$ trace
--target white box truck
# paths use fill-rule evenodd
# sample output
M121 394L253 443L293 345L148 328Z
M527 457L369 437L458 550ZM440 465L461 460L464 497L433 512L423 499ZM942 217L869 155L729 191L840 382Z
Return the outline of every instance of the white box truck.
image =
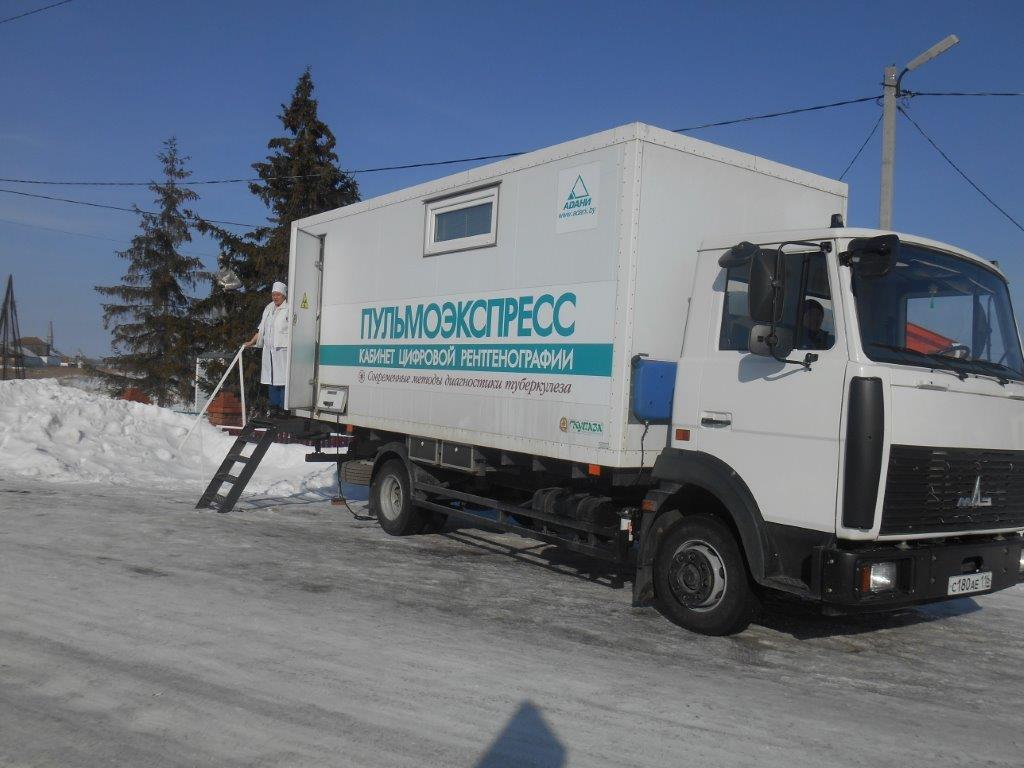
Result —
M285 407L298 416L346 428L353 438L343 475L370 478L370 507L387 533L402 535L428 530L449 517L469 518L634 568L633 598L684 627L709 634L736 633L748 624L768 589L820 603L830 612L887 609L1003 589L1022 580L1024 514L1024 363L1005 278L994 263L952 246L910 235L844 228L848 189L842 183L646 125L632 124L300 220L293 224L289 282L294 321Z

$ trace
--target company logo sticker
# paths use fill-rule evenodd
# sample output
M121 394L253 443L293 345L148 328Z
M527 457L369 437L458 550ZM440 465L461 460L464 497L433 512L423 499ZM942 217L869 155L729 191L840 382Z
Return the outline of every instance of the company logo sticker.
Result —
M601 422L572 419L562 416L559 423L559 429L563 432L580 433L604 435L603 426Z
M599 191L601 167L599 163L592 163L585 166L579 166L561 171L558 178L556 231L560 233L595 228L599 223L600 197Z
M579 207L591 207L592 198L581 175L579 175L570 192L566 202L563 208L563 213Z
M976 482L971 496L962 496L957 499L957 508L967 508L992 507L992 496L981 496L980 475L977 475Z

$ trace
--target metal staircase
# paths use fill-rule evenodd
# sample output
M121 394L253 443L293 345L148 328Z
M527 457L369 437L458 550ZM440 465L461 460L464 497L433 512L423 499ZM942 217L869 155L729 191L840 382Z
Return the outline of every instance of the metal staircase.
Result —
M305 457L307 462L327 462L340 464L345 457L343 453L325 453L321 447L323 442L331 437L331 432L323 426L304 418L284 415L277 417L251 419L244 426L195 507L197 509L212 509L221 513L227 513L233 509L270 446L283 434L314 442L314 450ZM254 446L249 454L244 453L249 445ZM221 492L228 485L227 492ZM236 471L237 465L242 467Z
M279 426L271 420L253 419L245 425L196 505L196 509L212 509L221 513L226 513L232 510L270 446L278 435ZM255 445L250 454L244 453L248 445ZM233 474L236 465L241 465L241 469L237 474ZM226 493L220 493L225 484L229 487ZM258 430L263 430L262 434L257 434Z

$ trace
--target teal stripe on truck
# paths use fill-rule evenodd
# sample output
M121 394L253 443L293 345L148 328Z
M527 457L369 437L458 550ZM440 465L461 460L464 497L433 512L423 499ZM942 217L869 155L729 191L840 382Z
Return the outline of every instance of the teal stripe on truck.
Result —
M613 345L597 343L551 344L411 344L389 345L367 344L321 346L319 363L325 366L337 366L423 370L476 371L502 373L541 373L561 375L612 376Z

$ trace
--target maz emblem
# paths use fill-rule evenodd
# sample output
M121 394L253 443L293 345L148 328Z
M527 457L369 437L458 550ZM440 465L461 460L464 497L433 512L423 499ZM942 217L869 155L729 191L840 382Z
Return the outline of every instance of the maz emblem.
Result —
M971 496L962 496L958 498L957 505L958 508L967 508L988 507L992 506L992 499L989 495L984 497L981 495L980 482L980 475L978 475L976 481L973 492Z

